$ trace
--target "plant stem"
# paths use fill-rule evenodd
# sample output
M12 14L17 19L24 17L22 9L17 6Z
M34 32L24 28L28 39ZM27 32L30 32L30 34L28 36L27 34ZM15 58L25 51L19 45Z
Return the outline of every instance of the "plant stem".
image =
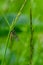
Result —
M13 30L16 23L19 17L20 16L23 9L27 1L28 0L24 0L24 2L21 7L19 11L18 12L17 17L16 15L15 21L13 18L12 24L10 28L12 30Z
M6 41L6 45L4 55L3 60L1 65L4 65L5 58L6 52L8 45L9 38L10 34L10 31L9 33Z
M30 41L30 65L32 65L32 61L33 53L33 32L32 21L32 8L30 6L30 30L31 34Z

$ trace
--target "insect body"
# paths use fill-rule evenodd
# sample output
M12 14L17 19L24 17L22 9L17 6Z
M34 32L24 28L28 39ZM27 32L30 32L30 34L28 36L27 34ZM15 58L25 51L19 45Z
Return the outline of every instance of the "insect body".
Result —
M15 30L12 30L10 33L10 48L12 48L13 42L14 40L18 41L18 36Z

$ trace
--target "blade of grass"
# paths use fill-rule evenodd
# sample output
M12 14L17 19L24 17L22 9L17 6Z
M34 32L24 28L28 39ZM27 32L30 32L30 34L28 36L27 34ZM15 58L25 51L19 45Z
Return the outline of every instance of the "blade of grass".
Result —
M6 23L7 23L9 27L10 29L10 27L9 23L7 19L3 14L3 18L4 18Z
M8 21L6 17L5 17L3 12L1 12L2 15L5 20L5 21L9 27L10 28L9 22Z
M20 16L23 9L25 5L27 0L24 0L24 2L21 7L15 19L15 21L13 18L12 24L10 28L12 30L13 30L16 23L19 17Z
M6 52L8 45L8 43L10 35L10 30L6 41L6 45L4 55L4 59L3 57L2 64L0 65L4 65L5 58Z

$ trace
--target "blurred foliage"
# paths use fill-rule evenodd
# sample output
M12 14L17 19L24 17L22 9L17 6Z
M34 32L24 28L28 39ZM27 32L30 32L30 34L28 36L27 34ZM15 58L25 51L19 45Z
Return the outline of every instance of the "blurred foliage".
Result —
M0 0L0 65L31 65L29 64L30 62L30 36L31 35L30 31L31 33L30 28L30 0ZM32 24L34 32L33 30L34 34L33 35L33 43L34 45L33 46L34 48L32 60L32 65L43 65L43 0L39 1L41 0L31 0L32 10ZM15 29L11 30L11 32L13 34L9 34L10 28L11 27L13 22L15 22L14 26L12 27ZM20 9L25 1L26 1L26 2L21 12ZM18 17L16 16L18 15L18 11L20 15ZM15 23L16 18L17 17L17 21ZM6 54L5 52L6 50Z

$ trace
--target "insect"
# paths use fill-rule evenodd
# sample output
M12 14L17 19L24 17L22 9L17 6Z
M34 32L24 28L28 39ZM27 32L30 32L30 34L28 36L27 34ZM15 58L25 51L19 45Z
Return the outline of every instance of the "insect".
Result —
M12 30L10 33L10 48L12 48L13 42L13 40L16 40L17 42L18 36L16 34L15 30Z
M18 38L18 37L15 30L12 30L10 34L10 38L12 41L12 38L16 38L14 39Z
M22 31L17 27L15 27L10 33L10 46L12 49L13 41L14 40L18 42L19 40L18 33L19 35Z

